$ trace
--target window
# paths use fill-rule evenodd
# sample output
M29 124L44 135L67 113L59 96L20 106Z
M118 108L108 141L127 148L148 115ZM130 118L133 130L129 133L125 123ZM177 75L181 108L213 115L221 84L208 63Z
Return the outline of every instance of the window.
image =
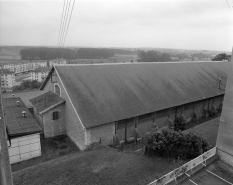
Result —
M138 117L138 121L141 122L149 120L153 120L153 113L147 113L149 114L145 114Z
M59 97L60 95L60 87L58 85L54 85L54 93L58 95Z
M56 111L52 113L52 120L57 120L61 118L61 113L57 111Z
M188 110L189 108L189 104L185 104L183 107L183 110Z
M126 119L115 122L117 123L116 127L118 127L115 129L119 129L127 127L125 126L130 126L134 125L134 118L128 118L130 119Z
M168 109L163 109L165 110L161 110L157 112L156 113L156 118L159 118L166 117L170 114L169 113Z

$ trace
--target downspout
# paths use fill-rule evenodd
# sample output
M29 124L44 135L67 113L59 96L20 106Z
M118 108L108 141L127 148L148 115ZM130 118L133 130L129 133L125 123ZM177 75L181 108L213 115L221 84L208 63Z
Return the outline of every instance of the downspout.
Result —
M42 120L42 125L44 125L43 120L43 116L37 112L38 115L41 116ZM42 133L43 137L44 139L44 128Z

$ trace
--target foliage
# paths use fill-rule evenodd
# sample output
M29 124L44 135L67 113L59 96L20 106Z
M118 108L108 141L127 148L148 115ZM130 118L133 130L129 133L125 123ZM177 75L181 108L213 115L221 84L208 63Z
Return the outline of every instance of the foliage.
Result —
M199 59L210 58L210 55L209 54L205 54L205 53L200 52L198 53L194 53L193 52L192 57L194 57Z
M141 62L162 62L171 61L171 59L170 54L166 53L159 52L157 51L151 50L146 52L144 51L139 51L138 56L139 57L138 61Z
M174 130L177 131L181 131L185 130L186 126L186 121L183 114L182 114L176 118L174 126Z
M145 151L145 155L152 156L156 156L165 158L186 159L192 159L200 155L204 152L208 151L210 148L209 143L202 137L192 133L185 134L180 132L173 131L169 129L162 129L164 130L154 132L147 134L146 138L146 142Z
M230 61L231 60L231 56L224 53L222 53L217 55L211 60L214 61L221 61L225 60Z
M21 49L20 51L21 59L24 60L50 60L63 57L63 58L68 59L74 59L76 56L76 51L72 49L65 48L61 51L63 52L58 52L58 49L56 48L37 47L36 47L35 48L31 48Z
M133 55L137 54L137 51L126 50L122 49L96 48L85 48L73 49L65 48L62 50L58 50L57 48L37 47L32 47L34 48L29 48L21 49L20 51L21 59L24 60L50 60L60 58L62 58L70 60L81 58L86 59L97 59L113 57L115 54L122 55Z
M113 57L114 55L114 54L111 50L107 49L103 49L91 48L81 48L77 50L76 58L91 59L97 59L106 58Z
M30 81L32 80L28 80L24 81L19 85L14 86L13 89L14 93L16 91L20 91L34 89L38 89L42 84L42 82L38 82L37 80Z

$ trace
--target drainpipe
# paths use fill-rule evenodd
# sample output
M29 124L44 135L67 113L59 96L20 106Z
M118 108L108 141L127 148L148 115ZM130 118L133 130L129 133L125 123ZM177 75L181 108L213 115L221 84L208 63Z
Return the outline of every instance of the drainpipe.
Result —
M42 124L43 126L44 127L43 118L43 116L37 112L38 115L41 116L42 120ZM43 131L42 133L44 139L44 129L43 127Z

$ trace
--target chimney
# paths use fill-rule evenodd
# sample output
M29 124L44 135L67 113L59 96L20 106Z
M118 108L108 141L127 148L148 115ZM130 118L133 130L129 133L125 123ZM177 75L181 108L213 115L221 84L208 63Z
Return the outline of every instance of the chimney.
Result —
M17 106L19 107L20 106L20 102L18 101L16 101Z
M26 118L26 111L22 111L23 117Z

